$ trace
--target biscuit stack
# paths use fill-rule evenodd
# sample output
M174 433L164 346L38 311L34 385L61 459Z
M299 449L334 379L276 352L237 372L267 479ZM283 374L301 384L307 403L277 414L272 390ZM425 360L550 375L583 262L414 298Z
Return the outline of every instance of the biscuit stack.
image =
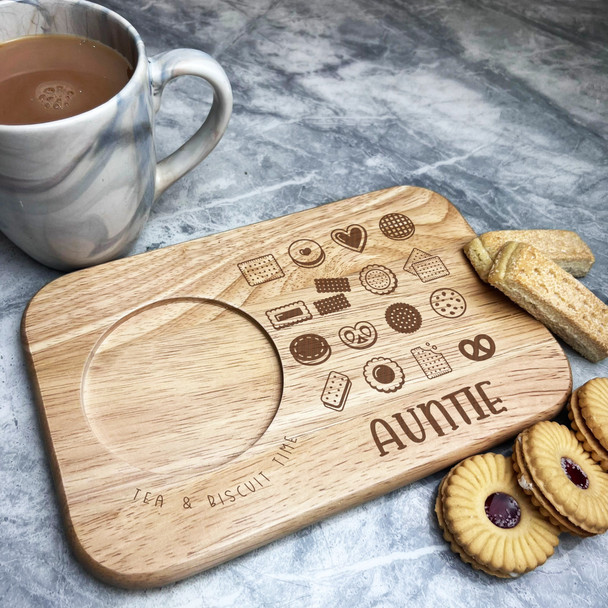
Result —
M604 470L608 472L608 378L594 378L572 393L568 409L568 413L572 427L576 434L577 438L583 445L585 449L591 456Z
M519 434L515 442L513 457L514 468L518 476L518 483L530 498L541 514L562 531L583 537L604 533L608 530L608 475L591 457L578 440L574 432L557 422L544 421L537 424Z
M594 378L573 393L569 408L574 431L556 422L542 421L521 432L515 440L512 459L490 453L471 457L456 465L441 481L435 507L439 525L451 547L465 562L482 571L503 578L518 576L542 564L553 552L561 532L587 537L608 531L608 398L608 378Z
M562 531L584 537L608 531L608 378L594 378L573 393L569 405L569 414L573 430L555 422L542 421L520 433L515 440L512 458L490 453L471 457L454 466L440 484L435 509L444 537L465 562L486 573L505 578L520 575L542 564L553 552ZM554 230L487 232L464 246L464 251L481 278L499 289L588 359L595 362L608 356L608 307L573 277L585 276L594 261L593 253L575 232Z
M590 361L597 362L608 356L608 307L574 277L584 276L594 263L594 255L576 233L570 231L550 230L520 230L485 233L474 239L464 247L464 251L480 277L501 291Z
M552 554L558 543L559 529L540 514L519 486L510 459L498 454L487 453L466 459L454 467L441 482L435 507L439 525L451 547L465 562L482 571L501 578L515 577L532 570L546 561Z

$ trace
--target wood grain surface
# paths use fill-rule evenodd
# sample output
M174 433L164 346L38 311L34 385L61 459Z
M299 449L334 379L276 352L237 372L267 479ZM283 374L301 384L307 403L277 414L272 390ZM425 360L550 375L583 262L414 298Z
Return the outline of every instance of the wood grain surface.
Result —
M332 514L402 486L507 439L526 426L557 414L572 388L568 361L548 330L476 277L461 250L474 234L455 207L439 194L416 187L395 187L66 275L43 288L30 303L23 318L22 333L60 502L74 551L94 575L119 586L144 587L166 584L215 565Z

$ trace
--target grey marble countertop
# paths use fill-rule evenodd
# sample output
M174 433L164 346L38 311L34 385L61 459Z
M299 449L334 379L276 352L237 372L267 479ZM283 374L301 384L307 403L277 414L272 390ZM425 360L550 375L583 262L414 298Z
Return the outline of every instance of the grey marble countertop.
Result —
M433 189L453 202L476 231L523 228L573 228L591 245L598 261L583 282L606 302L608 289L608 5L605 0L538 0L331 0L170 0L103 3L125 15L141 33L151 54L181 46L197 47L213 55L226 69L234 90L234 114L224 139L204 163L168 190L157 203L133 253L142 252L394 185L410 184ZM89 576L74 558L66 541L19 340L19 324L26 304L39 289L60 274L29 259L0 234L0 604L4 606L130 606L430 606L605 606L608 600L608 535L580 540L564 533L554 556L543 567L517 580L501 581L476 572L457 558L442 539L431 511L440 473L316 524L212 570L160 589L133 592L110 587ZM168 86L157 122L158 154L164 156L196 129L201 111L195 99L210 97L206 88L188 77ZM594 376L608 376L608 361L593 365L566 347L575 388Z

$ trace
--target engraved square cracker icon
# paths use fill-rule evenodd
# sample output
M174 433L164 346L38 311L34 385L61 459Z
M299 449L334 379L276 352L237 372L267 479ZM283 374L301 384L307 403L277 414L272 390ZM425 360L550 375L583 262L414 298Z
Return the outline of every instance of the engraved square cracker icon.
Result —
M450 275L449 271L439 256L433 256L415 247L411 252L403 268L407 272L416 276L424 283L438 279Z
M238 267L250 286L254 286L284 277L283 271L273 255L269 254L245 261L238 264Z
M432 256L428 258L412 264L412 268L416 273L421 281L425 283L447 276L450 274L446 267L439 256Z

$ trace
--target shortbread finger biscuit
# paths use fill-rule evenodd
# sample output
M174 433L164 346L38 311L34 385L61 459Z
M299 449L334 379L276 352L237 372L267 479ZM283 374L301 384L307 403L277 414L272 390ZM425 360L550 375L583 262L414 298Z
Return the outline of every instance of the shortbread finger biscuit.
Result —
M447 479L443 493L443 517L445 526L455 542L467 555L486 568L510 576L520 575L533 569L546 561L558 543L558 529L541 515L518 485L510 460L502 455L489 453L468 458L455 467Z
M508 242L513 241L528 244L533 246L565 270L576 277L585 276L595 261L594 256L589 247L576 232L564 230L506 230L483 233L464 246L464 251L481 278L485 281L495 258L502 247Z
M559 513L576 526L591 534L599 534L608 530L608 475L587 453L577 439L573 431L556 422L542 421L526 430L522 437L522 455L534 484Z
M581 412L586 423L590 430L597 439L604 449L608 450L608 378L594 378L586 383L578 389L578 400Z
M562 531L581 537L587 537L593 535L570 522L566 517L562 516L544 496L535 484L525 462L522 451L522 443L523 431L516 439L513 450L512 458L512 462L517 478L518 484L530 498L534 506L538 508L541 514Z
M574 391L571 396L568 406L568 416L570 420L572 428L584 448L591 456L604 470L608 471L608 452L594 435L587 425L581 411L578 399L578 391Z
M500 250L488 275L488 282L499 289L515 302L539 320L576 350L592 362L597 362L608 356L608 307L577 280L532 246L523 243L509 242Z

